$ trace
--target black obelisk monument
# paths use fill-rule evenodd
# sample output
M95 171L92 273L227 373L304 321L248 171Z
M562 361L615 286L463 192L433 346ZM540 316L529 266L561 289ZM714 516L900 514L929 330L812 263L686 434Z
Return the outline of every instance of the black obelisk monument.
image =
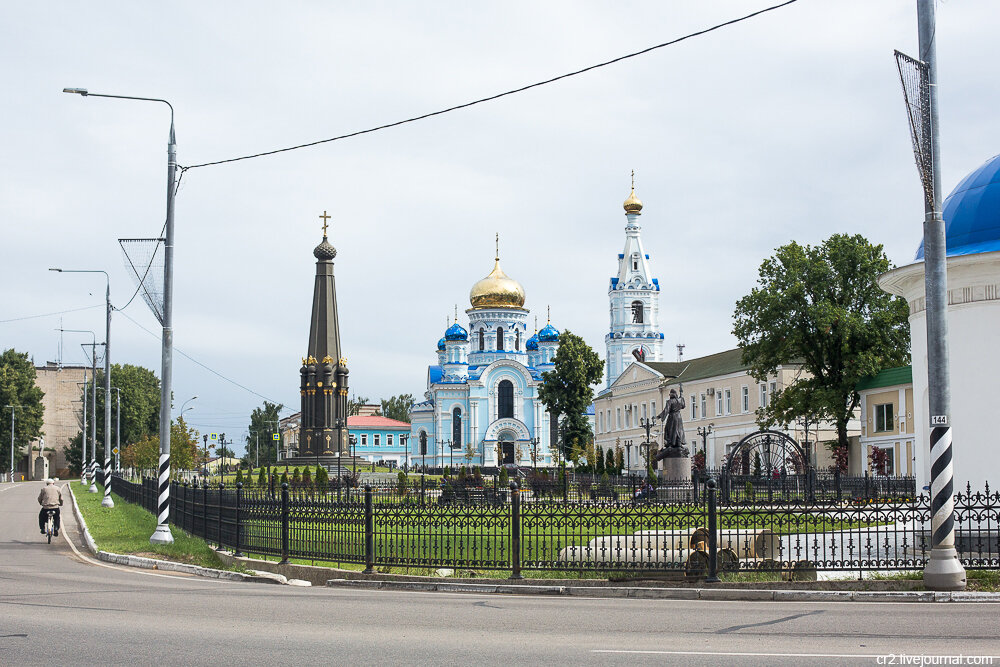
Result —
M312 251L316 259L316 270L308 347L300 372L301 415L298 457L349 457L347 419L348 403L348 370L341 352L333 260L338 252L327 239L327 222L330 216L323 212L323 241Z

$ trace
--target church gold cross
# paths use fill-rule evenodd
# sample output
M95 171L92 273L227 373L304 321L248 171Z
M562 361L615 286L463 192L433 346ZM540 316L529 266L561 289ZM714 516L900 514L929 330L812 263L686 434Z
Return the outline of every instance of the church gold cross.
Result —
M325 238L327 236L328 220L332 217L327 214L328 213L324 210L323 214L319 217L324 220L323 226L323 232Z

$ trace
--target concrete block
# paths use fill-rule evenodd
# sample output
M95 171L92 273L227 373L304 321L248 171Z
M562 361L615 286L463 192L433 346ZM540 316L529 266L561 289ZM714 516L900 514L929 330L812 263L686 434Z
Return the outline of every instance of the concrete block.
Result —
M643 599L662 599L685 600L694 600L698 599L698 589L690 588L633 588L628 590L630 598Z
M912 591L881 591L877 592L853 592L854 601L877 602L935 602L935 593L931 591L920 592Z
M732 601L773 601L775 591L769 590L720 589L698 589L700 599L705 600Z
M853 597L851 591L827 591L805 590L774 590L774 601L815 602L821 602L852 601Z

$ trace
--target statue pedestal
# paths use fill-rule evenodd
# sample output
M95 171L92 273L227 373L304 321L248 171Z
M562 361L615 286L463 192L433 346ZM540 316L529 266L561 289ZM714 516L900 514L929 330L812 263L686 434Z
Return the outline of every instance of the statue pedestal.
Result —
M690 457L669 457L661 460L661 467L657 469L657 477L662 485L682 485L687 486L691 485L691 461Z

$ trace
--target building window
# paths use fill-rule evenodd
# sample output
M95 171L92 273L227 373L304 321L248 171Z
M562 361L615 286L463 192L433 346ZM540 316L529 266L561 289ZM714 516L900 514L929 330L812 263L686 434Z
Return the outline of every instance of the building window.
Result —
M657 414L656 406L656 402L655 400L650 402L650 414L655 417Z
M502 327L498 327L496 337L496 351L504 351L504 331Z
M598 432L603 432L603 413L598 411L597 416L597 428Z
M646 404L644 402L642 405L642 417L644 420L648 419L647 408Z
M622 421L621 408L616 408L616 421L617 429L621 430L622 428Z
M461 448L462 444L462 415L460 407L455 407L452 416L452 448L455 449Z
M775 382L770 382L769 385L769 389L770 399L773 399L777 392L777 383Z
M625 428L627 429L632 427L632 406L626 406L625 411Z
M727 415L731 414L732 410L731 405L731 389L727 388L725 390L725 414Z
M875 423L874 432L885 432L894 430L894 407L891 402L886 404L879 404L874 406L874 419Z
M608 433L611 431L613 427L611 415L611 411L609 408L606 412L606 420L605 422Z
M485 336L484 329L481 328L479 331L479 351L485 351Z
M745 413L749 412L749 387L745 385L741 387L741 411Z
M643 305L641 301L633 301L631 305L632 315L632 322L635 323L642 324L644 320L643 317Z
M716 416L723 416L723 392L721 388L716 389Z
M387 446L393 446L394 442L394 437L391 433L386 435L386 442Z
M374 434L373 437L373 443L375 447L381 446L380 445L380 434Z
M519 351L520 347L520 332L518 328L516 331L515 329L515 351Z
M693 400L692 399L691 406L691 419L693 420L698 418L697 407L697 402Z
M707 405L706 394L702 393L700 395L700 399L701 413L703 418L707 418Z
M509 380L502 380L498 386L498 418L514 418L513 384Z
M366 434L361 434L360 439L360 444L363 446L367 446L368 442L368 435Z
M768 388L766 383L759 384L760 402L760 407L768 407Z

